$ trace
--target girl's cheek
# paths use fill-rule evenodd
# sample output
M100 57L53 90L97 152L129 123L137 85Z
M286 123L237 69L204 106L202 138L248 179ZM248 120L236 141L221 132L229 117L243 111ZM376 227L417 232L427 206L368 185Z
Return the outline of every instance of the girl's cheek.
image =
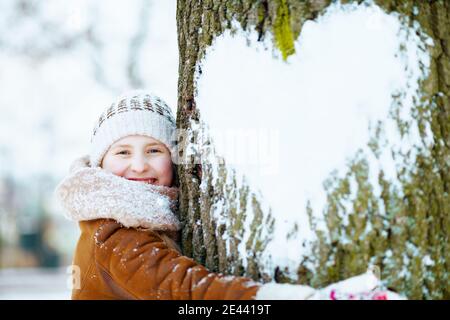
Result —
M127 167L126 165L121 164L119 165L118 165L114 168L114 172L113 173L119 176L124 176L126 175Z
M159 166L160 178L161 182L166 185L170 185L173 181L173 168L172 163L170 157L169 159L165 159L158 164Z
M107 164L106 169L112 173L119 176L125 176L127 168L127 163L118 159L110 159Z

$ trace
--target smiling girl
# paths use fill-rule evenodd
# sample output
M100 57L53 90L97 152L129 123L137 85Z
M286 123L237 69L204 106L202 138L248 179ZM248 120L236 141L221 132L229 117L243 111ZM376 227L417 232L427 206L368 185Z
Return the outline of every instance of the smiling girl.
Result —
M149 93L132 93L119 98L100 116L93 131L90 154L75 161L71 166L70 173L56 188L56 194L63 206L67 217L78 222L81 233L75 252L73 262L79 272L79 286L72 290L72 299L253 299L261 285L243 277L228 277L213 273L182 254L177 242L179 238L180 223L175 213L178 190L174 157L176 153L175 121L169 107L159 98Z

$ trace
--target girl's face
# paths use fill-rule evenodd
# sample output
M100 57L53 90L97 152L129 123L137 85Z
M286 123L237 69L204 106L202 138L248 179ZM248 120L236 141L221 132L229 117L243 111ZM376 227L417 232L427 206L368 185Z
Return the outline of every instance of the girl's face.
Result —
M129 135L115 142L106 153L101 164L102 168L114 174L130 180L142 181L151 184L170 187L173 181L173 170L171 156L170 152L166 146L160 141L147 136L139 135Z

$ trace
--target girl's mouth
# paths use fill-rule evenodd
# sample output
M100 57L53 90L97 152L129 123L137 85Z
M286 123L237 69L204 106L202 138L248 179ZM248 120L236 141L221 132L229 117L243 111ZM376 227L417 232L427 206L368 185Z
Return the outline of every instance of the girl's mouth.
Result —
M149 184L156 184L157 180L158 179L152 178L128 178L128 180L130 180L142 182Z

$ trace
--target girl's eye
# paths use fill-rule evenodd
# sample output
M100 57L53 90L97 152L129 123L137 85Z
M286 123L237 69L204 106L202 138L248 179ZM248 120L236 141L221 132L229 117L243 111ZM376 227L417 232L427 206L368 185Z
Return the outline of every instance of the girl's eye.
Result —
M150 149L149 152L151 153L155 153L160 152L159 149Z
M128 154L128 151L121 151L116 154L120 155L124 155Z

